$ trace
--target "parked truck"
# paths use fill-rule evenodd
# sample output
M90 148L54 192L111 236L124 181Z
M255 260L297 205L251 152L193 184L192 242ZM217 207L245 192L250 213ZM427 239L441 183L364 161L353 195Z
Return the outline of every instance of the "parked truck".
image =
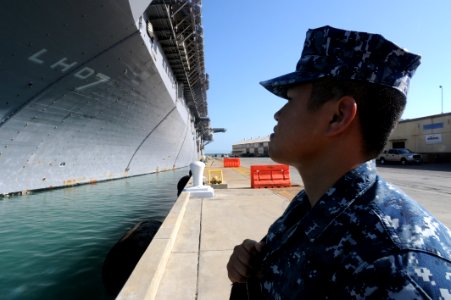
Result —
M379 156L377 160L378 160L380 164L384 164L387 162L398 162L404 165L410 163L415 163L419 164L422 163L422 158L421 154L415 153L410 150L406 148L394 148L392 149L384 150Z

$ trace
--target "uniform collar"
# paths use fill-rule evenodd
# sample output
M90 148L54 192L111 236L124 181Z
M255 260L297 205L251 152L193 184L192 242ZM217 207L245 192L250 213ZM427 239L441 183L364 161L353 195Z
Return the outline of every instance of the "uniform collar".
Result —
M369 161L360 165L347 173L342 177L324 194L305 217L301 221L298 228L305 232L310 241L313 242L328 228L333 221L361 195L375 182L377 176L375 162Z

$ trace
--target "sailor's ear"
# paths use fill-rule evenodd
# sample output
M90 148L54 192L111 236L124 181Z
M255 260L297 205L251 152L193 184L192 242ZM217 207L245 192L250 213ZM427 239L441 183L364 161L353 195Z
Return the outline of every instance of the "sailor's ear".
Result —
M327 132L330 136L339 134L348 129L356 118L357 114L357 105L354 98L350 96L343 96L333 104L331 112L330 110L330 115L328 127L328 132Z

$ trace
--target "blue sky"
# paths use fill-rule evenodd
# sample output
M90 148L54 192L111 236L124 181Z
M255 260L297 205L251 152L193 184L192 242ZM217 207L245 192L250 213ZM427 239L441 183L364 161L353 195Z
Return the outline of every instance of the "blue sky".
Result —
M366 1L362 0L320 1L286 0L271 1L267 0L203 0L203 20L206 71L209 75L210 87L207 93L209 113L212 127L222 127L227 129L226 133L215 134L213 142L206 147L206 153L231 152L232 144L242 140L270 134L276 123L273 118L274 113L284 104L284 100L269 93L259 85L259 81L265 80L293 71L301 53L306 31L311 28L329 25L340 28L379 33L400 46L422 56L422 62L412 80L408 97L408 103L402 118L409 119L441 113L441 90L438 86L443 85L444 112L451 112L451 1L445 0L422 1L418 0L392 0Z

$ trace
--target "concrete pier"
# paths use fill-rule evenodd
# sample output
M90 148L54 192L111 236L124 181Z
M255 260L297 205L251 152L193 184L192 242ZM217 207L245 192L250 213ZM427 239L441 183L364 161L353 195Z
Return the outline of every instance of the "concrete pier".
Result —
M189 193L182 193L172 209L119 295L117 299L229 299L231 284L227 276L226 265L235 245L240 243L247 238L259 240L265 235L269 226L284 210L293 196L301 189L300 177L291 180L296 186L290 188L270 189L250 189L249 167L231 168L222 168L222 160L209 160L204 174L210 169L222 169L227 189L216 189L214 198L202 198L190 197Z
M291 181L294 186L290 188L266 189L250 189L250 164L261 164L261 160L249 158L241 161L241 168L223 168L222 159L208 160L204 174L207 178L209 169L222 169L227 189L215 189L215 194L213 198L190 197L189 193L184 192L180 196L124 287L117 299L206 299L229 299L231 284L227 276L226 265L235 245L239 244L246 238L260 240L266 233L268 228L282 213L296 193L300 191L303 185L300 177L294 169L290 167ZM406 188L418 201L444 222L447 226L451 226L450 210L451 204L449 196L443 197L431 187L422 187L415 178L409 178L408 185L398 180L401 169L385 168L379 171L384 176ZM451 172L446 164L445 171L434 173L436 182L448 182ZM449 195L450 187L446 184L442 185L443 195ZM419 185L425 194L413 190L411 185ZM413 174L417 170L401 170ZM420 172L419 178L423 181L425 177Z

